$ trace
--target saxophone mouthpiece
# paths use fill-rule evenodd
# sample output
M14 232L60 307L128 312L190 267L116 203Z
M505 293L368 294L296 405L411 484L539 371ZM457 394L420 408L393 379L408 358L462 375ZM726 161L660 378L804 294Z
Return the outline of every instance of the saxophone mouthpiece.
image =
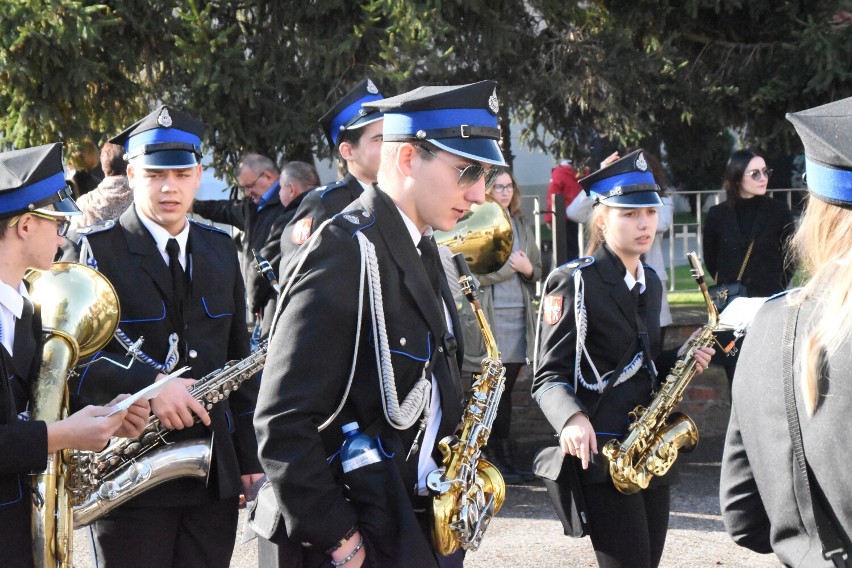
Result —
M457 253L451 256L459 276L459 282L463 292L468 301L472 303L478 300L475 282L472 273L466 260L463 253Z

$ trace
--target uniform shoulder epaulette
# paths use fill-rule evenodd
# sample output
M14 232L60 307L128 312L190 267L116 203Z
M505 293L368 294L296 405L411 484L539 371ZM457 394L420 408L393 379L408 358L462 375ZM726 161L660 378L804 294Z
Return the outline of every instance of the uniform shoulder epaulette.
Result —
M353 236L360 231L365 229L374 224L375 218L372 214L367 211L360 209L355 209L342 212L334 216L331 222L334 226L342 229L347 233Z
M87 226L77 228L76 233L81 237L90 235L109 230L116 226L115 220L109 219L111 220L106 220Z
M595 261L594 257L588 256L584 257L581 257L564 264L558 268L560 270L573 274L576 270L580 270L587 267L592 265Z
M320 192L320 198L324 197L329 193L346 185L345 180L338 180L334 182L321 187L316 189Z
M205 223L203 223L194 219L189 219L190 223L198 227L212 232L221 234L226 236L230 238L231 235L226 231L215 226Z

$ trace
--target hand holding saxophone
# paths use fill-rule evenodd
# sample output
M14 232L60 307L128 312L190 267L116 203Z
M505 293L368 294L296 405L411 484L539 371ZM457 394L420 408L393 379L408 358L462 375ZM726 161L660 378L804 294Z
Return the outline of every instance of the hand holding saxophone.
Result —
M591 455L598 453L596 436L592 425L587 415L581 412L577 412L567 421L560 434L560 445L564 453L568 455L574 456L581 460L582 468L587 470L590 461Z
M190 394L188 389L196 382L191 379L176 379L166 386L151 402L151 410L159 419L165 428L179 430L193 426L195 422L194 416L198 417L205 426L209 426L211 422L208 414L203 405ZM156 382L166 378L165 374L159 374L156 378Z
M695 350L694 357L696 365L696 374L700 374L709 367L711 359L715 352L713 348L708 346ZM694 339L700 334L703 328L698 328L692 333L688 339L679 349L677 353L677 357L682 357L692 345L694 343Z

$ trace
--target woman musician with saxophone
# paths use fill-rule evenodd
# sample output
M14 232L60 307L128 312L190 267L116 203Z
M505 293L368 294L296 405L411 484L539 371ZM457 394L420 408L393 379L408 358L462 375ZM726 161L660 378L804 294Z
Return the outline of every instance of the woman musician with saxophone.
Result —
M659 381L676 359L675 351L661 353L659 321L662 289L659 277L639 258L651 248L656 231L657 209L661 204L658 187L641 150L637 150L579 181L595 204L590 223L591 237L587 256L556 269L548 278L541 307L532 395L559 436L561 449L581 462L580 478L589 518L591 540L600 566L654 567L660 562L667 532L671 475L654 479L649 489L630 495L620 493L610 479L607 463L598 452L605 440L624 437L628 430L630 411L651 401ZM695 359L700 370L707 368L713 349L697 350Z
M40 368L42 334L41 317L30 300L23 279L28 268L48 270L69 225L69 216L81 214L67 190L62 167L60 143L0 153L0 239L0 371L0 490L0 546L5 567L33 567L30 529L30 514L34 497L30 492L29 474L44 471L48 454L64 449L101 450L113 435L137 436L147 421L148 403L143 399L126 410L107 417L111 410L108 406L88 406L62 420L48 424L27 418L32 401L31 388Z

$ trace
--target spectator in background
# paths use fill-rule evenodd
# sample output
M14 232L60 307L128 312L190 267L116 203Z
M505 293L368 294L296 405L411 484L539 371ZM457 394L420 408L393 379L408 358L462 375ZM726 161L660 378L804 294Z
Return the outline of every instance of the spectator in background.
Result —
M547 200L547 209L551 210L553 196L559 194L564 196L566 209L570 204L582 192L582 188L578 181L577 173L570 159L563 159L552 171L550 183L548 187ZM579 256L578 223L565 216L566 238L566 259L574 259ZM545 213L545 222L550 224L552 218L550 213ZM563 216L560 211L559 217Z
M66 163L67 167L66 178L75 198L79 197L95 189L104 176L99 164L98 148L89 138L69 144L69 151Z
M751 150L738 150L731 155L724 174L724 188L727 200L710 208L703 229L703 254L705 263L716 284L728 284L739 282L746 287L748 297L768 297L786 289L795 271L795 264L786 262L788 241L796 228L791 212L784 201L773 199L765 194L771 170L767 168L763 157ZM724 365L730 383L733 378L737 356L725 356L721 351L714 362ZM726 345L734 338L723 333L718 337L721 344Z
M271 230L285 209L279 197L280 173L277 165L270 158L251 152L242 158L235 172L238 184L247 198L238 201L220 200L194 201L193 212L211 221L231 225L244 232L240 262L246 290L252 292L248 297L248 306L252 314L256 316L254 339L257 340L261 332L261 320L268 310L274 310L274 293L268 281L256 271L253 250L260 251L271 241Z
M524 215L521 208L520 191L511 172L504 169L497 177L494 185L486 191L502 206L508 210L514 235L513 249L508 261L498 270L489 274L477 275L480 288L480 302L487 320L491 324L506 372L506 382L488 443L489 460L499 469L508 484L532 480L532 473L520 471L516 466L510 434L512 407L512 390L522 368L532 360L535 337L535 311L532 304L535 294L535 283L540 280L542 271L541 256L535 241L533 221ZM466 377L481 373L482 359L487 355L479 327L467 301L462 301L462 320L464 336L465 356L462 370Z
M71 228L75 229L81 227L95 224L105 220L116 219L129 207L133 200L132 190L129 186L126 171L127 164L124 158L124 148L118 145L107 142L103 146L100 153L100 163L105 177L94 190L81 196L76 202L84 214L72 218Z

